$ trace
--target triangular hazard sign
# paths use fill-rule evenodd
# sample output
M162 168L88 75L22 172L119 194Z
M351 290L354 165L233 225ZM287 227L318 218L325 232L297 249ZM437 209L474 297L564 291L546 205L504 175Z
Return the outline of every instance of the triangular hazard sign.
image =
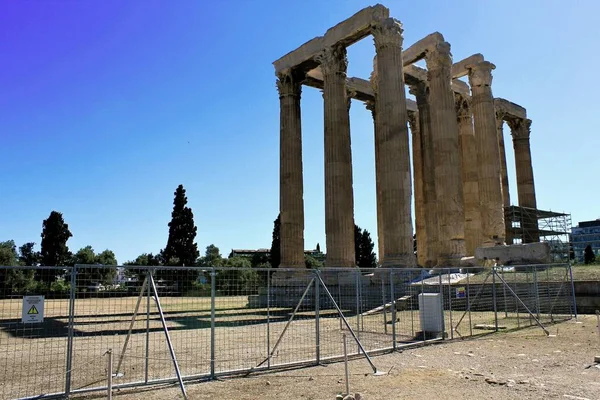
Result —
M37 308L36 309L35 305L32 305L27 314L39 314Z

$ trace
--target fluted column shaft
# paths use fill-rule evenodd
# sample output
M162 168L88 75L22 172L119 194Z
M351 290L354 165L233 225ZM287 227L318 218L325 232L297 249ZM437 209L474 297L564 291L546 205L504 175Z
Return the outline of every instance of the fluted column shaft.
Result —
M346 49L339 44L323 51L319 58L323 74L324 86L323 92L324 102L325 181L325 223L327 250L326 267L355 267L354 228L354 215L352 164L349 117L350 100L346 87L346 78L347 66Z
M481 218L479 202L477 146L473 126L473 122L469 104L469 99L459 95L455 95L459 136L459 142L462 170L465 222L465 241L466 255L473 256L482 239L481 232Z
M379 142L375 139L375 166L376 188L376 201L377 223L378 247L378 254L379 262L381 262L384 254L385 241L383 231L383 226L381 202L382 199L381 194L381 181L380 176L381 172L379 148ZM374 123L374 132L377 132L375 101L366 101L366 108L371 111Z
M477 156L479 168L479 195L482 223L483 247L504 244L505 236L505 228L501 179L501 167L497 135L496 118L493 97L491 88L492 78L492 71L495 67L492 63L484 61L477 64L468 66L469 70L469 78L472 94L472 108L476 141L477 141Z
M438 217L439 236L438 240L439 252L437 265L443 266L450 265L458 265L461 258L465 255L463 194L461 164L458 139L458 129L453 91L451 85L452 56L450 52L450 45L446 42L441 42L427 52L426 59L428 71L430 114L435 166L434 170Z
M503 131L504 119L505 114L497 111L496 115L497 137L498 141L501 172L501 177L503 201L505 211L510 205L510 198L509 181L508 177L506 156L505 143ZM510 223L507 223L505 218L505 226L506 230L505 235L505 242L512 245L513 241Z
M438 254L438 219L434 167L434 160L433 141L431 127L429 97L429 90L425 82L420 82L410 87L410 92L415 96L418 108L419 131L421 138L422 168L423 202L424 214L424 227L427 245L425 249L426 259L422 265L426 267L432 267L437 264ZM417 244L419 247L419 242L417 239Z
M537 209L537 205L531 155L530 142L530 132L531 120L527 119L516 119L508 123L513 137L513 142L517 180L517 185L519 206L528 208ZM537 218L533 218L532 212L526 213L531 217L524 221L525 234L523 238L523 243L539 242L539 231Z
M304 222L302 145L300 100L301 96L301 84L298 78L292 71L278 74L277 86L280 100L280 218L281 222L280 233L280 267L305 268L304 255Z
M414 191L415 223L417 250L417 261L418 265L425 266L427 261L428 248L427 241L427 234L425 226L425 221L426 211L424 201L423 169L422 138L419 127L419 117L418 112L409 112L408 117L409 125L412 137L413 173Z
M376 106L377 131L375 140L379 142L381 194L381 203L385 242L383 261L383 266L394 267L410 267L416 264L413 249L413 231L411 213L411 182L409 145L405 91L402 64L402 31L401 24L393 18L388 18L375 25L372 30L377 56L376 78L377 83Z

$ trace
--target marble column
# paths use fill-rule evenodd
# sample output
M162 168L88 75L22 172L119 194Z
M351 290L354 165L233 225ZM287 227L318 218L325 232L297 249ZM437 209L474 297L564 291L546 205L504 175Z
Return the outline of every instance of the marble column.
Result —
M519 207L537 209L535 189L530 144L530 132L531 120L527 119L512 119L508 121L512 133L516 170ZM533 212L526 213L527 218L523 221L525 233L523 236L523 242L528 243L539 242L539 231L538 222Z
M425 266L427 261L427 234L425 226L425 219L426 211L424 203L423 182L423 169L422 138L419 127L419 117L418 112L408 112L408 120L412 138L413 173L414 191L415 222L417 255L417 261L418 265Z
M502 190L506 230L505 235L505 240L506 244L513 244L512 229L511 221L506 219L506 211L510 205L510 197L509 182L507 168L505 144L503 129L505 114L502 112L496 112L496 119L500 162L501 164L501 174Z
M304 255L304 219L303 186L302 146L300 101L301 95L301 87L300 78L292 70L278 74L277 84L280 101L280 217L281 221L280 236L280 267L305 268Z
M355 267L354 228L354 215L352 164L349 116L350 99L348 95L346 86L347 64L347 53L345 48L339 44L324 50L318 58L323 73L324 87L323 91L324 105L325 181L325 221L327 252L326 267Z
M373 26L372 30L377 56L376 78L377 82L376 106L376 126L375 139L379 144L382 218L385 243L382 265L388 267L411 267L416 265L413 248L413 232L411 212L411 183L409 145L406 103L402 62L402 28L400 23L391 17Z
M501 167L497 134L496 118L493 95L491 89L493 64L486 60L476 64L467 66L469 70L469 79L472 95L472 109L477 147L479 193L483 240L482 246L486 247L505 244L505 228L501 176Z
M427 51L426 57L429 91L431 129L433 140L435 182L438 218L438 258L437 265L444 266L459 265L461 258L465 256L464 224L465 224L463 191L462 184L462 173L454 95L451 86L452 57L449 43L443 41Z
M482 241L481 226L481 217L479 205L478 171L476 141L473 126L473 122L469 102L470 99L455 93L457 119L458 123L460 156L461 157L463 188L465 220L465 239L466 255L473 256L476 249Z
M378 246L378 258L380 263L384 254L385 241L383 231L382 211L381 204L382 197L381 196L381 182L380 175L381 171L379 149L379 142L375 140L375 165L376 187L376 202ZM375 103L374 101L366 101L366 108L372 113L374 124L374 132L377 131Z
M424 217L424 227L426 239L425 258L424 262L422 266L430 268L437 264L438 254L438 218L434 169L434 160L433 141L431 128L429 98L429 90L426 82L419 82L410 86L410 93L415 96L418 108L418 119L419 133L421 137L422 170L422 182ZM419 247L419 242L417 239L417 244Z

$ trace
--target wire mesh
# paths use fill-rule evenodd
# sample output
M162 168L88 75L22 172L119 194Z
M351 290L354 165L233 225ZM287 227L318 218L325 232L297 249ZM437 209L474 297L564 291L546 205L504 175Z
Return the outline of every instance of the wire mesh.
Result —
M111 350L114 357L114 387L135 386L167 381L186 380L293 365L312 365L342 358L343 352L343 335L347 334L349 355L363 357L362 352L388 351L404 346L448 339L457 339L540 324L546 330L553 323L570 318L575 312L570 266L565 264L460 269L325 269L321 270L176 267L100 266L0 268L2 279L0 291L0 364L4 373L0 389L0 398L12 399L107 389L106 351ZM40 324L22 322L24 296L42 294L44 319Z

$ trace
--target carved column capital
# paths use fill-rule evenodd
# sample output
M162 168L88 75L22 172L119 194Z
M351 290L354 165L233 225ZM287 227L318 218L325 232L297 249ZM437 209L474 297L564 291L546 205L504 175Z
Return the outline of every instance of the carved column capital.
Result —
M471 118L470 101L470 97L456 93L455 94L455 99L456 111L457 119L467 118Z
M365 102L365 106L367 110L371 111L371 112L374 118L375 116L375 107L376 105L374 100L368 100Z
M376 49L377 50L388 47L397 47L402 48L403 40L402 32L403 34L402 24L397 20L393 18L387 18L371 26L371 32L373 36Z
M418 112L410 111L407 112L407 117L409 124L410 130L413 136L418 133L419 127L419 121Z
M428 101L429 91L429 89L427 83L422 81L419 81L419 82L415 84L409 85L409 93L415 96L418 105L423 103L424 101Z
M324 76L338 73L346 76L348 63L347 58L347 51L345 47L337 43L336 45L326 48L316 57L317 61L320 63L322 72Z
M469 71L469 82L472 87L491 86L493 77L492 76L492 72L495 68L495 65L488 61L483 61L476 64L468 65L466 67Z
M507 115L506 112L497 110L496 113L496 126L498 130L502 129L503 125Z
M443 68L452 68L452 60L451 47L448 42L439 42L427 50L425 58L428 71L431 71Z
M280 98L282 97L291 96L300 97L302 88L301 81L293 70L289 69L282 72L276 74L277 78L276 83Z
M511 130L511 135L513 136L513 140L529 140L531 131L531 125L532 121L529 119L516 118L512 118L507 120L507 124L508 124Z
M355 97L357 93L356 91L352 91L347 89L346 92L347 107L349 111L351 104L351 100Z

